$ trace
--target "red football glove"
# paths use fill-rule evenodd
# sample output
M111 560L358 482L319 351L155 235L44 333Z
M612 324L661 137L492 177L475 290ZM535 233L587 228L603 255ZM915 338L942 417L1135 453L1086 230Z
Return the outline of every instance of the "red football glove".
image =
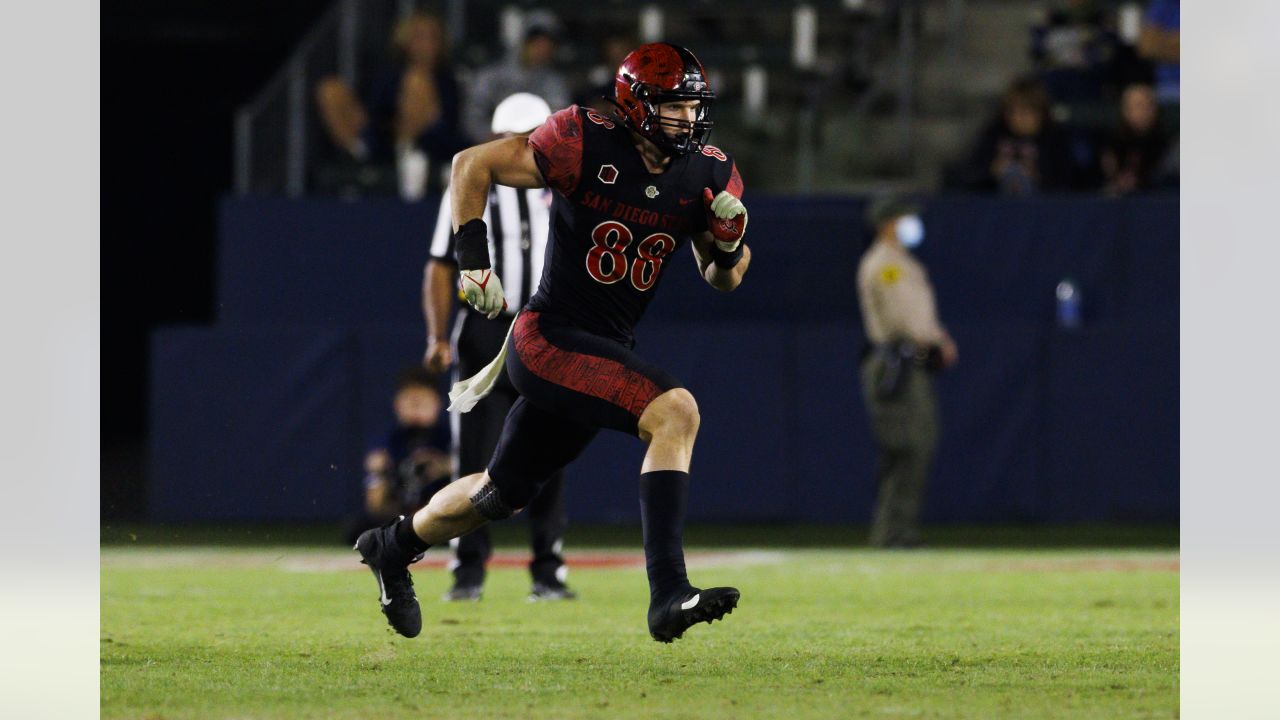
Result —
M714 197L711 188L704 188L703 198L706 211L708 228L716 239L717 247L726 252L734 252L745 233L748 218L746 208L739 199L727 191L722 191Z

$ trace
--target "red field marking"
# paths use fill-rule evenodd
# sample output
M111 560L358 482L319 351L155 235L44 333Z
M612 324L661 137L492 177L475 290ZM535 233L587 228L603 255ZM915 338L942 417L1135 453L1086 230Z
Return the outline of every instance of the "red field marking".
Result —
M1161 558L1141 559L1101 558L1082 558L1053 561L1030 561L1009 563L1006 569L1022 572L1070 571L1087 572L1136 572L1140 571L1173 572L1180 572L1180 559L1165 559Z
M983 561L973 565L972 569L991 572L1176 572L1180 572L1180 558L1103 558L1015 559L1003 561Z
M615 553L595 552L571 552L564 555L566 565L577 568L602 568L643 567L645 563L643 554L624 552ZM528 566L532 556L526 552L497 552L489 561L488 566L499 568L522 568ZM443 553L429 553L426 557L413 567L444 568L452 558ZM690 557L717 555L714 553L693 553Z
M890 556L879 552L876 562L867 565L868 551L852 551L859 557L849 571L856 572L918 571L925 566L932 572L1040 573L1071 572L1180 572L1180 560L1176 555L1163 553L1152 556L1091 556L998 558L986 557L948 557L946 553L923 551L917 555ZM219 552L205 548L188 550L116 553L104 550L104 564L118 567L151 568L201 567L216 568L278 567L294 572L321 572L365 569L351 553L335 550L312 550L299 552L283 549L258 552ZM774 565L787 562L791 552L786 550L750 549L752 550L692 552L686 555L689 568L761 565ZM565 557L568 567L586 569L641 568L646 564L642 552L623 550L598 550L566 553ZM531 558L527 550L506 550L495 554L489 564L495 568L526 568ZM450 552L444 547L435 549L414 567L425 568L445 568L451 560Z
M358 562L358 558L348 551L328 550L299 552L283 549L264 552L220 552L203 550L113 553L108 550L103 560L114 567L148 568L245 568L276 567L293 572L363 571L365 567ZM686 556L689 567L773 564L785 561L785 553L774 551L750 550L746 551L692 552ZM584 569L643 568L646 562L641 552L603 550L566 553L565 557L568 567ZM528 551L505 551L495 554L488 564L495 568L525 568L531 559ZM425 569L446 567L452 557L446 547L434 550L412 567Z

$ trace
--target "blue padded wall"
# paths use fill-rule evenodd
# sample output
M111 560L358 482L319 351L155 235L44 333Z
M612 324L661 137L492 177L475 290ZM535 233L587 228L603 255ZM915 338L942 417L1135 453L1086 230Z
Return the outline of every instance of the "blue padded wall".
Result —
M919 252L935 284L942 316L960 345L961 363L938 382L943 429L925 515L934 522L1055 521L1176 521L1178 508L1178 198L1122 199L949 197L932 200L924 213L929 236ZM419 293L435 202L226 199L221 208L219 324L210 328L166 328L153 337L151 412L151 517L178 520L292 520L337 518L358 503L362 451L390 422L389 399L396 371L419 360L424 346ZM863 341L852 274L866 242L862 200L839 198L749 198L753 265L744 285L732 294L718 294L700 282L690 258L676 256L638 333L638 351L669 369L696 395L704 419L695 458L690 516L699 520L866 521L873 498L874 453L857 377L857 355ZM569 510L576 521L629 522L637 518L635 477L644 448L633 438L605 432L569 470ZM1069 275L1083 288L1086 327L1066 333L1054 325L1054 286Z

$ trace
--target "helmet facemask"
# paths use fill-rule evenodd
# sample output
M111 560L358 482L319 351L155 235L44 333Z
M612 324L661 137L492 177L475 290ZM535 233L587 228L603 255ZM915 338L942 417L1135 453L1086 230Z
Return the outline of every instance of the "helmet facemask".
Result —
M645 108L645 119L640 132L661 149L673 155L684 155L690 152L700 152L706 144L715 123L708 119L710 112L710 103L715 97L691 96L669 92L656 95L654 100L643 100ZM698 100L698 112L692 121L673 118L665 118L658 114L658 106L668 102L681 102L690 100ZM675 135L668 135L666 128L676 129Z

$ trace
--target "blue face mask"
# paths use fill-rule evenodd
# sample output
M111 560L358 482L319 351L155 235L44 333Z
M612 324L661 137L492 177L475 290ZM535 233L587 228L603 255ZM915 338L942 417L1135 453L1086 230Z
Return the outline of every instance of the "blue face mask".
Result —
M895 226L896 237L906 249L913 249L919 246L923 241L925 234L923 222L918 215L906 215L898 219Z

